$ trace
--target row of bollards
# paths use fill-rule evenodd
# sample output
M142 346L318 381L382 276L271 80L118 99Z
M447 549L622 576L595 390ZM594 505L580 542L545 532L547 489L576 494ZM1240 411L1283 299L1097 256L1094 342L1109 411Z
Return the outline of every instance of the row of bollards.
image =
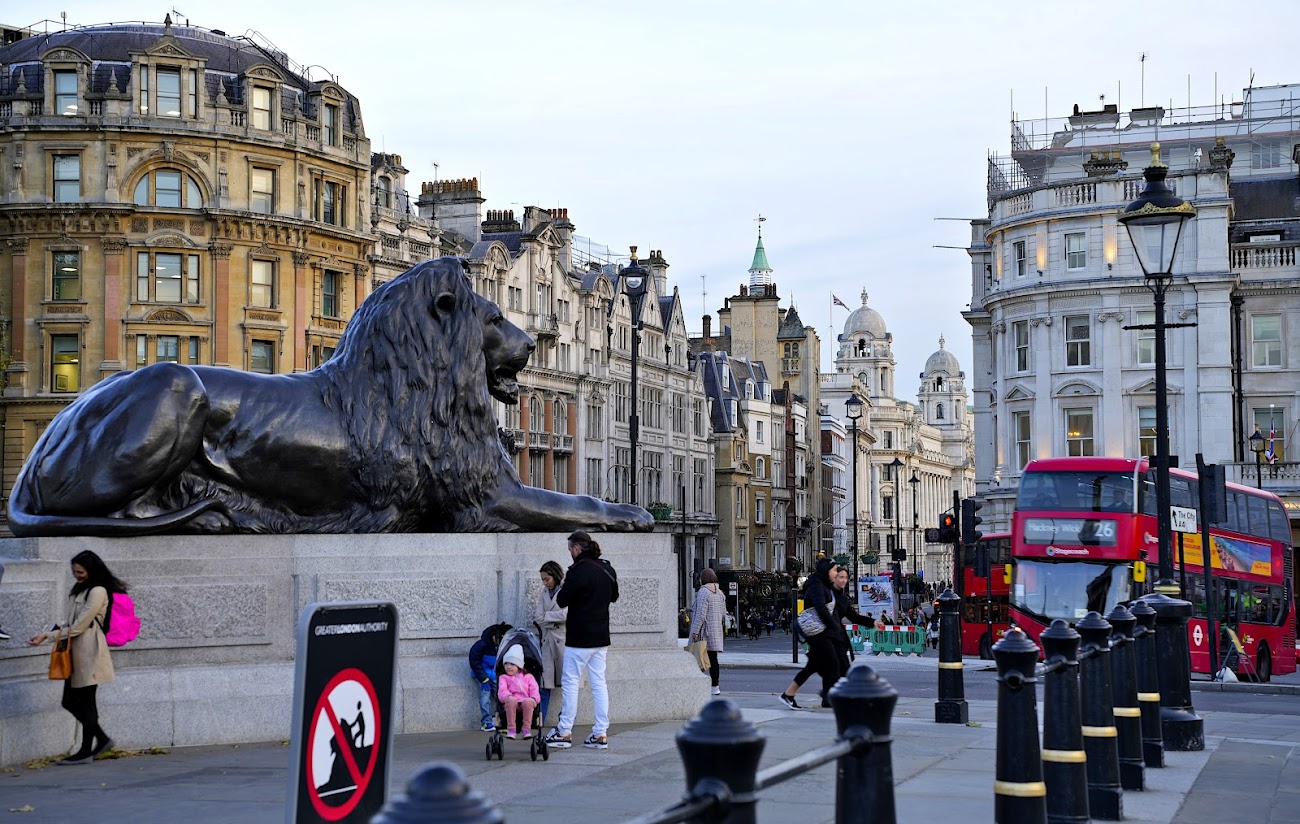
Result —
M993 647L998 670L997 777L995 783L995 817L998 822L1076 824L1093 820L1120 820L1123 816L1123 792L1144 790L1146 767L1164 767L1164 748L1159 714L1158 669L1154 644L1156 610L1138 601L1132 611L1119 604L1105 617L1091 611L1072 628L1059 618L1041 635L1044 664L1037 668L1038 648L1019 628L1013 628ZM1040 670L1044 679L1044 713L1041 752L1039 748L1034 685Z
M868 665L858 663L831 688L828 695L835 714L837 738L832 742L761 771L757 770L766 741L756 725L744 718L736 704L725 698L712 699L675 737L685 774L687 789L682 802L635 818L630 824L674 824L682 821L715 824L754 824L757 819L758 792L806 773L832 761L836 762L836 823L869 821L873 824L896 824L891 745L891 723L898 693ZM446 763L431 763L422 768L409 783L406 795L389 800L371 820L371 824L500 824L504 819L500 809L478 792L473 791L458 768Z

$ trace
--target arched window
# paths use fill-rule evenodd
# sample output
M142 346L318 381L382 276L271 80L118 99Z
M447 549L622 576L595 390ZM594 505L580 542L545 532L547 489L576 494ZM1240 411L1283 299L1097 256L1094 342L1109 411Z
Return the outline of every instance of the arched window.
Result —
M195 209L203 207L201 190L193 177L177 169L157 169L142 176L134 190L133 201L136 205Z
M944 420L944 407L942 403L936 403L936 420Z
M378 177L376 185L376 199L379 205L385 208L391 208L391 186L388 177Z
M766 463L764 458L760 457L756 459L755 467L756 467L755 477L759 479L765 478L766 474Z
M553 405L553 421L552 432L556 434L567 434L568 430L568 415L567 406L565 402L561 400L556 400Z
M860 358L867 354L866 349L867 349L865 339L859 339L857 343L857 354Z
M545 427L545 419L543 401L538 397L534 396L529 400L530 419L528 427L530 431L544 431Z

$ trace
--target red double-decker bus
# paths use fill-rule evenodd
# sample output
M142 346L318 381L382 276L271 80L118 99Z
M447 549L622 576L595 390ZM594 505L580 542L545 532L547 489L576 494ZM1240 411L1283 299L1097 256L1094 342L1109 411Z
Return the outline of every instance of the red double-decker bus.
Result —
M1155 471L1146 459L1074 457L1036 460L1028 463L1021 478L1012 530L1013 578L1009 597L1011 620L1034 637L1053 619L1061 618L1073 623L1093 610L1105 615L1115 606L1140 596L1146 587L1133 582L1134 562L1149 561L1153 580L1158 554ZM1226 520L1210 526L1210 581L1216 634L1226 626L1238 637L1247 659L1236 667L1240 675L1266 681L1273 675L1296 671L1293 550L1290 525L1279 497L1266 491L1229 483ZM1211 666L1204 561L1200 533L1175 533L1173 563L1185 597L1195 609L1188 627L1192 672L1208 673L1218 669ZM1202 523L1197 475L1171 468L1171 506L1197 510L1197 524ZM1219 661L1224 659L1225 643L1218 643Z
M1006 565L1011 562L1011 533L999 533L983 535L977 547L964 547L957 555L958 563L954 578L959 584L958 595L962 598L961 619L962 655L979 655L987 660L992 658L992 647L1009 628L1008 595L1010 587L1005 574ZM981 574L977 553L980 548L987 550L989 570L986 576Z

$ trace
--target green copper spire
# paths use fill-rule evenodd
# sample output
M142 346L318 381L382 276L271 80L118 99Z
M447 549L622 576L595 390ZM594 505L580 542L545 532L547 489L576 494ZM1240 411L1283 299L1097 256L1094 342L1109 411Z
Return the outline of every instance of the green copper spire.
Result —
M761 232L761 223L767 219L759 215L757 222L759 223L757 243L752 264L749 270L751 286L771 285L772 281L772 270L769 264L763 244Z

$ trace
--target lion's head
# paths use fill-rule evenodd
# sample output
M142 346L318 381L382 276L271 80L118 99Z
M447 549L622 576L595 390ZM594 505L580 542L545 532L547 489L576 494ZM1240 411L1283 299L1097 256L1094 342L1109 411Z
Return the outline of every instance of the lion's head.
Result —
M494 302L476 294L476 312L483 325L483 347L488 389L492 396L506 404L517 404L519 389L517 379L518 372L525 367L536 345L532 338L505 318L498 306Z
M339 411L351 443L359 485L375 504L404 507L415 497L435 501L446 517L481 506L496 479L502 457L491 398L518 403L517 377L535 346L529 336L505 319L498 306L473 292L460 260L448 257L421 263L372 292L351 319L334 358L318 369L326 376L326 403ZM421 529L438 530L439 524L421 524ZM425 507L415 506L411 512L427 514Z

